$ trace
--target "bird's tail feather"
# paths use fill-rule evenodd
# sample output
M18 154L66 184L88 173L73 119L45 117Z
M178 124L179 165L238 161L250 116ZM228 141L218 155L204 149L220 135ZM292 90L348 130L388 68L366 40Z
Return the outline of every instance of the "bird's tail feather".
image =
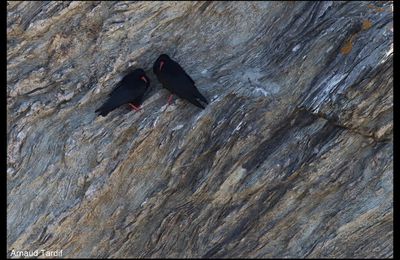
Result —
M205 107L199 102L194 98L189 100L192 104L193 104L200 108L205 109Z
M99 112L99 115L104 116L105 116L114 109L112 108L107 102L104 104L99 108L94 111L97 113Z
M207 104L208 104L208 102L206 98L199 92L197 91L196 95L195 93L196 98L200 99L202 101Z
M110 111L108 111L99 109L95 111L96 113L99 112L99 115L103 116L103 117L107 115Z

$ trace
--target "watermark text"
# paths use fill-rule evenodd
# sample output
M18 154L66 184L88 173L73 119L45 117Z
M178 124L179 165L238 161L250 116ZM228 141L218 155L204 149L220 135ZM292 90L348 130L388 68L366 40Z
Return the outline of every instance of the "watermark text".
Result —
M10 253L10 257L36 257L40 256L53 257L62 257L62 250L36 250L32 251L24 250L16 250L12 249Z

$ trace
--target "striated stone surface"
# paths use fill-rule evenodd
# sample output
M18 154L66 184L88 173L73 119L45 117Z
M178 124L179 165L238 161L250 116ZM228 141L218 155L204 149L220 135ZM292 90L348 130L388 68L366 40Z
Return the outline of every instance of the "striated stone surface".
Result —
M62 250L62 257L391 257L393 253L393 137L393 90L393 2L63 2L9 2L7 22L7 113L8 162L7 177L7 250ZM166 110L165 104L169 93L160 86L150 68L158 55L165 52L178 61L192 77L201 92L211 101L204 111L179 99ZM94 111L128 69L142 66L150 77L152 86L141 112L135 113L124 106L112 112L106 118L96 117Z

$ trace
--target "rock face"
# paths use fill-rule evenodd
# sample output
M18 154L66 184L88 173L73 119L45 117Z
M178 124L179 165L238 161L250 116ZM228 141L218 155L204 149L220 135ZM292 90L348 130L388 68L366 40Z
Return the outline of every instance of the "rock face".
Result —
M63 257L393 257L393 165L392 111L393 97L393 15L392 2L37 2L8 2L7 35L8 150L7 189L7 241L8 251L61 250ZM173 105L166 107L168 91L162 88L152 71L152 64L161 53L166 53L179 62L195 81L198 88L211 102L204 111L178 98ZM94 112L128 69L143 67L152 82L141 112L131 112L127 106L116 109L105 118L97 117Z

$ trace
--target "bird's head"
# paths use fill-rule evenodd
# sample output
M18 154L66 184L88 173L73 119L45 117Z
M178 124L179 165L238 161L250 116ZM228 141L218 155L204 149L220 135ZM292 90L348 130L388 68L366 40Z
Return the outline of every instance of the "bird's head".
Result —
M137 78L145 82L146 83L146 87L149 87L150 81L145 72L143 69L135 69L132 73L133 77L136 78Z
M165 63L172 59L166 54L161 54L157 59L154 64L153 67L153 71L155 74L161 71Z

